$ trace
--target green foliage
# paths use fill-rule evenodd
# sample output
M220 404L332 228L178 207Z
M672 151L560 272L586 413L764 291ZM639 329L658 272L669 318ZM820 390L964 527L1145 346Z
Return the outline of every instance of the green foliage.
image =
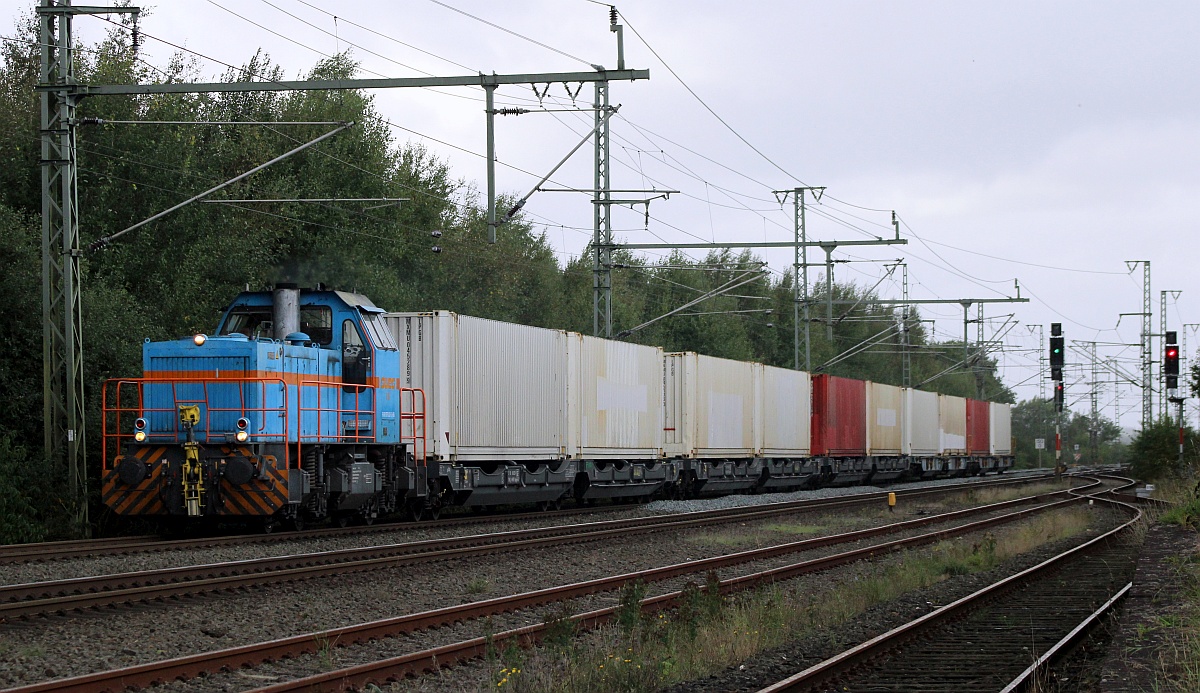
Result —
M630 334L629 341L663 346L667 351L688 351L788 368L795 366L795 306L791 273L775 277L767 275ZM811 286L810 330L812 371L899 385L903 384L901 311L872 302L878 295L851 284L833 284L832 330L828 330L828 291L823 283ZM620 268L613 272L614 334L643 325L710 291L746 276L760 264L752 253L721 250L696 260L678 251L654 264L626 253L614 253L613 264ZM965 368L962 343L929 343L918 311L912 310L908 324L913 384L926 390L1003 402L1015 401L1011 392L998 380L995 360L979 356L971 346ZM557 326L591 334L592 258L589 251L569 262L563 273L562 322Z
M1049 400L1033 399L1017 403L1012 409L1012 434L1014 441L1014 452L1017 467L1037 467L1040 459L1042 466L1050 467L1054 466L1054 441L1056 414L1053 402ZM1073 463L1074 446L1078 444L1082 456L1080 462L1086 464L1114 464L1123 462L1127 454L1126 446L1120 442L1121 430L1117 424L1106 418L1098 417L1094 427L1089 416L1079 415L1067 410L1061 414L1061 426L1064 462ZM1046 442L1046 449L1042 450L1040 457L1035 447L1035 438L1043 438ZM1091 444L1093 427L1095 429L1096 445L1094 452Z
M44 493L45 477L35 472L42 467L41 460L31 459L24 447L13 445L8 436L0 437L0 544L35 542L43 540L48 532L37 509L37 499Z
M1160 520L1165 523L1178 525L1195 529L1200 529L1200 498L1193 497L1189 500L1173 507L1161 516Z
M1180 429L1178 423L1169 417L1161 417L1148 427L1140 431L1129 446L1129 457L1131 461L1131 470L1136 477L1145 480L1154 480L1166 477L1179 477L1194 468L1200 455L1198 454L1200 439L1191 427L1185 425L1183 432L1184 443L1182 457L1180 453Z

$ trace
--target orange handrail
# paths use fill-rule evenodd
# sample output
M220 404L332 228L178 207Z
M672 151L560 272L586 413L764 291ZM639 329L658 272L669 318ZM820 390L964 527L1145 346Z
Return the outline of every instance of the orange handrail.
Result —
M249 433L261 441L264 437L286 443L290 419L287 404L287 386L282 378L114 378L106 381L103 386L102 435L103 458L102 469L108 470L125 443L134 439L133 420L151 414L169 412L173 425L170 431L147 431L147 442L178 443L183 432L178 422L178 405L203 404L205 419L198 440L202 442L228 442L229 431L213 431L212 418L214 414L236 414L241 418L248 418L255 413L259 414L259 429ZM214 406L210 400L210 385L228 386L232 384L255 384L261 388L259 401L261 406L247 407L247 393L244 387L238 387L238 406ZM145 401L145 389L147 385L169 385L171 389L171 406L147 407ZM265 433L268 413L277 413L282 420L281 433ZM201 386L203 397L180 398L178 389L180 385ZM267 406L269 388L278 387L279 401L277 406ZM123 401L136 395L136 403L123 406ZM289 466L285 452L285 466Z
M426 456L426 396L424 390L420 388L400 388L400 443L411 440L412 444L413 457L417 464L424 464ZM406 434L404 422L409 422L412 434ZM405 397L407 393L410 406L406 412Z

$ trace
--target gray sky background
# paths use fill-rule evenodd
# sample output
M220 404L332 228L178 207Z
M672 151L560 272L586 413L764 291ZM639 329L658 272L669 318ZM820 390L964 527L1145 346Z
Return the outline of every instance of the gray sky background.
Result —
M1124 260L1151 260L1155 332L1159 326L1160 289L1183 291L1167 310L1169 330L1198 321L1196 206L1200 191L1200 3L1179 1L1144 2L722 2L622 2L627 67L651 69L650 81L612 85L612 101L623 106L613 122L614 188L667 187L684 193L653 204L648 230L640 210L614 213L618 235L631 241L790 240L791 205L781 208L769 191L803 184L828 186L828 196L808 219L813 239L857 239L890 234L889 211L894 208L907 225L908 247L848 248L834 257L868 261L837 266L835 277L873 286L885 273L880 260L907 259L914 299L1012 296L1014 278L1031 303L987 306L989 339L1011 312L1019 323L1004 334L1003 375L1021 399L1038 396L1036 326L1062 321L1069 341L1137 342L1141 324L1117 314L1141 311L1141 268L1131 277ZM331 0L158 1L141 26L145 32L202 53L201 76L212 79L226 69L218 61L241 65L261 46L291 76L299 76L324 55L351 48L366 77L587 70L590 63L616 67L615 37L608 30L607 6L586 0L454 1L447 4L582 59L583 63L429 1L336 3ZM380 90L377 105L396 128L396 139L425 143L464 179L484 184L484 122L481 90ZM589 116L562 112L498 119L499 160L530 173L499 166L499 189L522 195L587 132ZM591 236L591 205L584 196L541 192L526 207L564 260L578 254ZM1140 420L1140 391L1103 383L1102 411L1132 427ZM939 338L961 338L961 307L923 307ZM553 178L568 186L591 188L591 153L587 146ZM724 120L772 161L768 162L723 126L673 77L630 27ZM1077 411L1088 411L1089 376L1069 383L1068 398ZM1135 347L1101 347L1101 356L1119 357L1128 372L1139 373ZM85 16L76 20L78 37L94 42L110 24ZM500 89L498 101L527 107L534 94L527 86ZM7 37L17 16L33 3L1 0ZM161 66L175 50L147 38L144 55ZM791 265L790 249L764 254L777 272ZM878 285L883 296L900 297L899 274ZM553 85L547 105L569 104L562 85ZM1188 349L1195 353L1200 335L1188 328ZM585 87L578 103L590 104L591 88Z

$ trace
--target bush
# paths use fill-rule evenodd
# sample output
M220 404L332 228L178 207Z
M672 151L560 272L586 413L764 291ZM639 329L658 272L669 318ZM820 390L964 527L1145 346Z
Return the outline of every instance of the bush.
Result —
M31 470L31 459L25 448L12 443L8 436L2 436L0 440L0 543L24 543L42 541L46 536L46 529L36 508L35 500L39 486L35 475ZM39 460L34 468L43 468Z
M1149 426L1140 431L1130 445L1129 452L1132 473L1140 479L1152 480L1168 477L1180 476L1196 464L1197 458L1197 435L1190 427L1184 427L1184 453L1181 461L1179 449L1179 425L1170 417L1162 417Z

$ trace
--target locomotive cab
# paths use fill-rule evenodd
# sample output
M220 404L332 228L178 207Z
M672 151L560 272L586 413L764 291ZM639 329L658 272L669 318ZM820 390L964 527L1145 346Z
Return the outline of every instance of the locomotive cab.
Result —
M340 291L304 290L282 283L272 292L244 292L226 310L214 334L143 344L143 378L114 380L106 385L104 501L120 514L160 514L202 518L265 517L299 524L328 516L370 520L416 494L415 474L402 464L412 442L419 397L396 387L400 359L394 339L381 320L382 311L364 296Z

